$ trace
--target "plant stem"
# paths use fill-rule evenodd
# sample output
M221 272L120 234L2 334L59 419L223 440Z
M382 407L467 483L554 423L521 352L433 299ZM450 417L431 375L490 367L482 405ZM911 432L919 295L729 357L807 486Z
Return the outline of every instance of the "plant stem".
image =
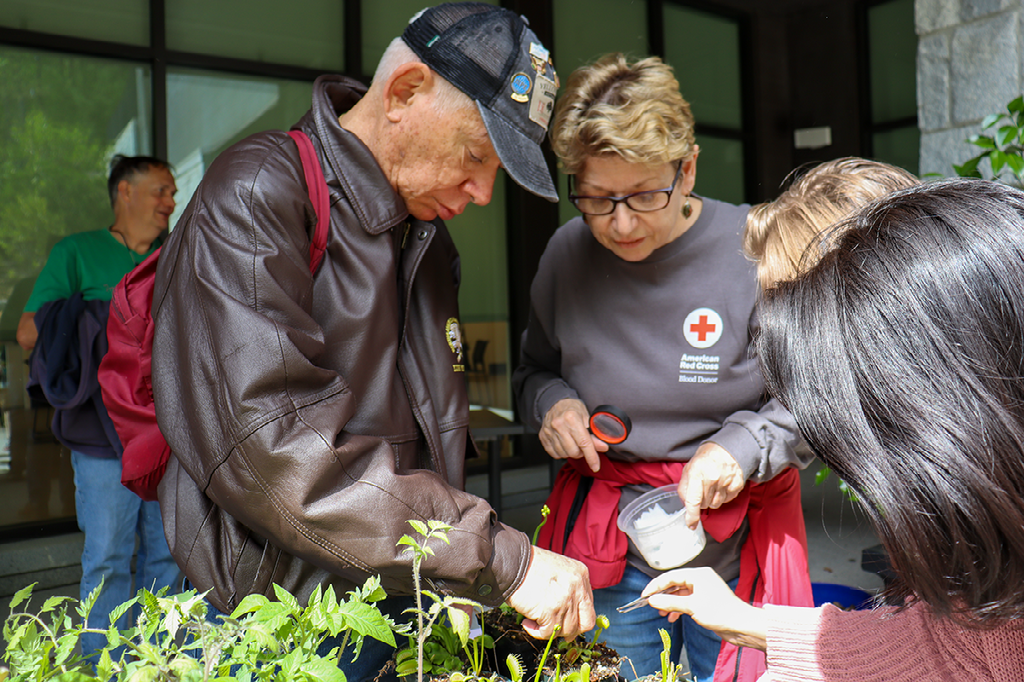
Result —
M420 580L420 567L422 559L421 555L417 551L413 558L413 568L414 590L416 605L418 624L417 649L417 678L418 682L423 682L423 649L425 637Z

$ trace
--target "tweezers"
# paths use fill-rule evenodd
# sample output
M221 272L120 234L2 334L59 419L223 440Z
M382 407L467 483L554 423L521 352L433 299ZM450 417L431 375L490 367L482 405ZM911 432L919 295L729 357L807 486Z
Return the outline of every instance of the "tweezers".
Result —
M656 592L651 595L638 598L616 608L617 612L622 613L626 613L637 609L649 605L648 601L649 597L655 594L660 594L668 591L672 588L667 588L667 589Z

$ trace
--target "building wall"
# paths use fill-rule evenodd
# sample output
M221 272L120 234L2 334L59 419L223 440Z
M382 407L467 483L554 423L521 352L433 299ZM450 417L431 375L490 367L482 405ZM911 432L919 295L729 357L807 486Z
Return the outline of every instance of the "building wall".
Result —
M919 38L918 57L918 109L921 132L920 169L922 174L935 173L945 176L954 175L952 164L962 162L975 155L977 149L965 142L966 138L978 132L985 116L1003 111L1007 103L1022 93L1022 81L1024 0L915 0L915 23Z

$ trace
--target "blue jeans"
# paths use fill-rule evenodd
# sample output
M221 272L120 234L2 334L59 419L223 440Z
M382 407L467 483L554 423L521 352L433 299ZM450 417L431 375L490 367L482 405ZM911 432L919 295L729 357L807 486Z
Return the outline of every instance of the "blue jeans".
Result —
M145 502L121 484L120 460L94 457L72 450L71 459L74 471L75 499L78 526L85 535L80 593L83 600L103 581L103 588L89 616L89 626L106 630L109 626L109 614L115 607L128 600L143 586L155 592L164 586L180 586L179 569L170 553L165 536L158 502ZM107 643L105 635L85 634L80 638L83 655L90 656ZM136 586L132 585L131 561L136 547L136 535L139 541L136 562ZM117 622L119 630L129 627L130 611Z
M628 681L661 671L660 653L664 650L658 629L665 629L671 637L671 660L679 663L681 648L685 646L691 674L696 682L711 682L722 640L714 633L696 624L689 616L683 615L675 623L671 623L652 608L640 608L624 614L616 612L616 608L638 597L650 580L648 576L631 565L627 565L622 581L614 586L593 591L596 614L608 616L611 626L599 638L625 658L620 665L620 674Z

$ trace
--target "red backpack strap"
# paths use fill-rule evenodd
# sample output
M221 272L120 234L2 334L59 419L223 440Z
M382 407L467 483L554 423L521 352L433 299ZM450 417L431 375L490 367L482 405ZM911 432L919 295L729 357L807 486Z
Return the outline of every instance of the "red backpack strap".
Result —
M305 133L299 130L291 130L288 134L293 138L297 145L310 198L313 204L317 218L317 224L310 244L310 273L315 273L326 250L329 225L329 195L322 168L311 141Z

